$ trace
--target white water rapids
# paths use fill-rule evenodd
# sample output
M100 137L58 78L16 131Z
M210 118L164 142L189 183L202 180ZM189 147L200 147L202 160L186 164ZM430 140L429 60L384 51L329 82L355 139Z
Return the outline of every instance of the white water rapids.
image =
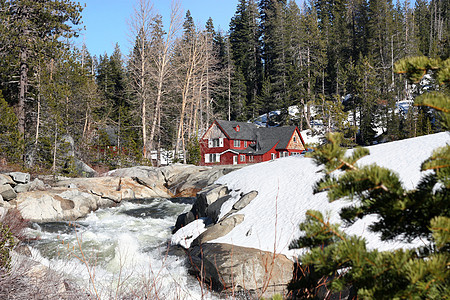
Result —
M27 235L38 238L31 245L34 259L67 276L92 295L98 295L102 299L115 299L125 295L136 295L136 299L217 299L217 297L201 288L199 283L187 271L185 257L168 252L168 244L173 226L178 215L190 209L191 205L184 201L157 198L145 200L123 202L118 207L103 209L91 213L85 218L76 222L57 222L34 224Z

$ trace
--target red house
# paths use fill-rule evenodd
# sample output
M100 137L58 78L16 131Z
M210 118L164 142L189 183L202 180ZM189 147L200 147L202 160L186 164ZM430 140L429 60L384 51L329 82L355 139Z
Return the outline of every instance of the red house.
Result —
M215 120L200 140L201 160L201 165L211 165L218 164L222 165L233 164L243 164L254 163L272 160L276 158L294 155L299 155L306 150L305 144L299 130L296 126L276 127L259 127L252 123L229 121Z

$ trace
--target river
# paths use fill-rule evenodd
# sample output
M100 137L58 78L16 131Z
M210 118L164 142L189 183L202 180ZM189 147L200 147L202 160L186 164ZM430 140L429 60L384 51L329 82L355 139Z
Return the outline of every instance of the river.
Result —
M37 238L30 243L33 248L33 256L43 264L63 273L91 294L96 294L102 299L112 299L126 295L135 295L137 299L217 299L217 297L201 288L197 280L187 273L187 260L180 252L169 250L168 246L172 228L178 215L189 210L193 202L193 198L176 198L172 199L155 198L151 199L122 202L118 207L101 209L91 213L84 219L73 222L34 223L28 232L28 236Z

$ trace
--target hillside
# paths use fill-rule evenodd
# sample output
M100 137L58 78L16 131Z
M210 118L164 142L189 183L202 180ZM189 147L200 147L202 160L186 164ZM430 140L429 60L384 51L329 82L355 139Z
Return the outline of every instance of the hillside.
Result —
M349 203L344 201L328 202L326 193L313 194L313 185L320 177L319 169L310 158L300 157L287 157L268 162L252 165L226 175L220 178L216 183L225 184L231 191L231 198L222 205L220 217L224 216L231 208L241 195L253 191L258 191L258 196L248 205L238 213L245 214L244 221L238 225L228 234L210 242L232 244L238 246L253 248L285 254L289 257L295 256L299 253L288 249L290 242L301 234L297 224L305 220L305 212L311 209L318 210L324 213L328 212L332 222L340 222L338 211ZM450 143L450 136L447 132L367 147L371 154L361 159L360 163L365 165L374 163L394 170L399 174L405 188L413 189L421 177L420 166L423 161L430 156L433 150L446 144ZM383 242L378 235L368 231L368 226L374 221L374 217L368 216L343 229L346 233L359 235L366 238L368 247L372 249L389 250L404 247L412 247L424 242L417 240L409 244L400 241L394 242ZM191 240L200 232L204 230L203 221L199 220L188 225L182 232ZM180 236L174 236L173 241L181 241Z

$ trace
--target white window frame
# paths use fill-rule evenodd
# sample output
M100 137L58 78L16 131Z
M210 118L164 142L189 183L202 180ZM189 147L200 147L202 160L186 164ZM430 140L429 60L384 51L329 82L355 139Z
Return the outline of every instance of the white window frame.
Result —
M276 158L276 154L275 153L271 153L271 160L277 159Z
M245 162L246 160L246 156L242 154L240 156L240 162Z
M240 148L241 146L241 141L239 140L234 140L233 143L234 148Z
M244 141L244 148L247 148L248 144L247 146L247 141Z
M218 153L208 153L210 154L205 154L205 163L215 163L219 162L220 164L220 154Z

